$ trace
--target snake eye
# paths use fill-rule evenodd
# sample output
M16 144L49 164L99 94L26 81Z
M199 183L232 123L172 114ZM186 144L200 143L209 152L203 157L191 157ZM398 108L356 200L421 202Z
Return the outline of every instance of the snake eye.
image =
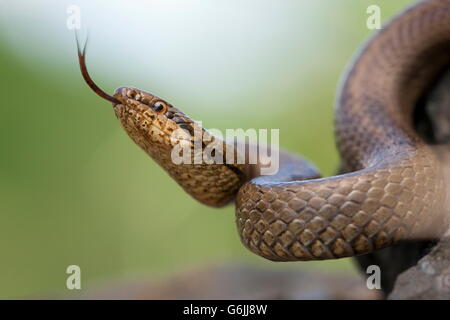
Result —
M152 109L158 113L161 114L165 113L167 110L167 106L164 102L160 101L157 101L154 105L153 103Z

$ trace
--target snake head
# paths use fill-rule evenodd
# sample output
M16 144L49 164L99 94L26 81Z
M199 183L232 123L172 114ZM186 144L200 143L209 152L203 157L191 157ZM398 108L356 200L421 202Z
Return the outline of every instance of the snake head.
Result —
M113 107L117 117L128 134L143 148L147 150L152 149L159 149L156 151L161 152L160 148L170 147L179 142L174 139L174 133L181 128L187 134L183 135L189 140L193 137L196 124L185 114L166 101L152 94L136 88L128 87L119 87L115 92L113 96L118 102Z
M187 149L189 154L197 145L204 147L203 139L210 141L207 137L211 137L208 132L186 115L161 98L142 90L130 87L119 87L112 96L120 103L113 104L114 111L122 126L133 141L146 152L163 168L190 194L202 203L217 207L221 207L233 200L238 189L242 182L241 172L237 169L232 170L226 165L209 165L204 163L196 164L191 162L181 163L174 161L173 155L183 157ZM176 151L183 147L182 156Z

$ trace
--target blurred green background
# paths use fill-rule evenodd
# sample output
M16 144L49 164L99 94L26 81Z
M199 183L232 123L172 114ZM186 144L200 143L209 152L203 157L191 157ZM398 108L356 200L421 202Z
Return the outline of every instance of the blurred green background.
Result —
M412 1L408 0L275 0L217 1L206 0L102 1L50 1L0 0L0 90L1 94L0 139L0 298L28 298L59 292L69 295L76 294L65 289L66 267L71 264L80 265L82 272L82 288L87 290L101 284L132 279L156 278L208 263L239 261L275 269L319 268L332 271L357 272L351 260L287 263L273 263L253 255L241 245L235 228L233 206L219 210L202 206L193 200L129 139L119 126L109 103L100 99L84 83L78 70L74 33L66 27L67 7L73 3L81 8L82 38L89 29L88 66L95 81L109 93L119 86L128 85L148 90L166 99L208 127L219 128L280 128L281 146L302 154L316 163L324 175L332 175L339 163L333 136L333 105L338 82L345 67L357 48L373 31L366 28L367 6L374 4L381 6L383 22Z

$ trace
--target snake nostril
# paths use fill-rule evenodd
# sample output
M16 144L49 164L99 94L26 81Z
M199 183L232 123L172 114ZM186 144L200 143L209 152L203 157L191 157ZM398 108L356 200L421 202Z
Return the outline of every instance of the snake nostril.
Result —
M150 97L148 97L144 95L144 97L143 95L140 101L144 104L148 106L149 106L149 104L151 100L148 98Z

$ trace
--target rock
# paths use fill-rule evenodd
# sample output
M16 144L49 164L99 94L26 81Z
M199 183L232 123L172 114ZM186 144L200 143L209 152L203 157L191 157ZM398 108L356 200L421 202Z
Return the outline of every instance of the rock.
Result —
M420 259L416 266L409 269L398 277L393 292L389 295L389 299L431 299L450 300L450 236L440 241L433 249L431 253Z
M245 300L250 299L382 299L381 290L367 290L364 279L356 274L322 272L293 269L288 271L273 270L260 267L238 264L223 264L200 267L194 270L183 272L165 279L142 279L138 281L99 287L75 298L90 299L221 299Z

